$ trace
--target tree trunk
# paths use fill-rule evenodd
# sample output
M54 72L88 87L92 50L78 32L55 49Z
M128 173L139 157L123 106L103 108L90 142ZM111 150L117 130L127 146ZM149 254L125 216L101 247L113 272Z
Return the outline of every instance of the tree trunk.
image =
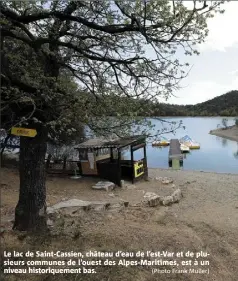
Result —
M46 172L45 165L45 158L47 147L47 130L41 127L31 126L37 129L37 134L34 138L26 137L20 137L20 166L19 170L20 174L20 189L19 200L15 210L15 220L13 228L22 231L27 231L44 230L47 228L46 219L46 199L45 176Z

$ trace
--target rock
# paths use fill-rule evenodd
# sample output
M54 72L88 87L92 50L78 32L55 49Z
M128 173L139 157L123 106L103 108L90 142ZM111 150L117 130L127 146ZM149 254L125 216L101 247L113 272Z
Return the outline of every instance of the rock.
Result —
M131 207L141 207L143 203L141 202L137 202L139 203L130 204Z
M174 201L173 202L173 197L171 196L166 196L161 199L161 204L164 206L171 205Z
M111 204L107 202L94 201L93 203L92 201L89 207L90 210L97 211L104 211L109 208Z
M47 225L49 226L53 226L54 223L52 223L54 222L50 219L47 220Z
M155 207L159 205L160 205L160 196L156 195L157 196L151 197L148 199L148 205L151 207Z
M119 208L121 208L123 205L119 203L114 203L116 204L111 204L110 207L110 209Z
M85 201L77 199L70 199L72 200L63 201L56 204L52 206L47 208L47 213L60 209L64 208L75 207L84 208L90 206L91 203L93 203L89 201Z
M169 178L164 178L162 181L163 184L168 184L173 183L173 180Z
M171 196L173 197L173 201L174 203L178 203L181 199L183 197L182 193L180 189L176 189Z
M88 211L90 210L90 206L87 206L82 208L80 207L72 207L64 208L60 209L60 213L62 214L71 216L71 217L75 216L79 216L83 213L81 212Z
M113 212L118 212L126 207L128 207L129 203L128 201L120 200L123 202L114 203L110 205L109 210Z
M162 182L164 184L166 184L173 183L173 180L171 178L165 177L155 177L155 180Z
M101 204L100 204L93 206L92 209L94 211L100 212L101 211L105 211L106 210L106 206Z
M146 199L149 206L152 207L158 206L160 203L160 196L159 196L155 193L151 192L147 192L144 194L144 198Z
M115 194L113 193L109 193L108 196L113 197L115 197Z
M111 204L107 202L95 201L86 201L75 199L70 199L72 200L64 201L60 202L52 206L47 208L47 213L48 215L56 213L60 211L61 213L72 216L77 216L79 215L81 211L89 211L90 209L95 210L105 210Z
M47 207L46 211L48 215L49 214L54 214L55 213L55 209L51 207Z
M105 191L113 190L115 186L116 185L112 182L106 181L101 181L99 182L95 185L92 186L93 189L100 190L107 190Z
M175 184L172 184L171 187L174 188L176 187Z
M119 203L114 203L116 204L111 204L109 208L109 211L112 212L117 212L121 211L124 207L124 205Z

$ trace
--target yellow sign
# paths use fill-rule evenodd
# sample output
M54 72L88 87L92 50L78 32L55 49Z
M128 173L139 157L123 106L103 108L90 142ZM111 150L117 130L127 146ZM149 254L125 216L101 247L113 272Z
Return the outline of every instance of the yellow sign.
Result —
M144 175L144 171L143 162L138 162L134 164L135 177L138 177L142 175L143 173Z
M11 132L11 134L19 136L31 137L35 137L37 135L37 131L34 129L22 128L16 127L12 127Z

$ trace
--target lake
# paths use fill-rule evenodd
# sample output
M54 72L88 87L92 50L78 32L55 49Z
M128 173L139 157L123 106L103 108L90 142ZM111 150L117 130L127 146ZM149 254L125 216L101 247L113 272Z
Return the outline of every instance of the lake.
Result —
M181 119L186 129L178 129L173 136L172 133L163 135L169 139L172 138L177 138L179 139L185 135L189 135L191 138L200 143L201 147L199 150L193 150L184 155L183 167L180 169L189 170L193 170L210 172L227 173L238 174L238 142L229 140L209 134L210 130L216 129L218 124L222 123L222 117L165 117L164 120L179 122ZM169 168L168 163L168 155L169 147L152 147L151 143L147 143L147 160L149 168ZM155 119L150 119L155 126L156 130L163 128L161 122ZM143 157L143 151L140 149L133 154L136 161ZM74 160L78 160L78 155L75 150L71 148L71 153ZM130 159L130 151L124 151L123 154L124 159ZM228 125L234 125L234 117L228 117Z
M193 150L189 153L185 154L182 169L187 170L193 170L210 172L227 173L238 174L238 158L235 154L238 150L238 143L234 141L229 140L209 134L210 130L216 129L218 124L221 124L223 117L172 117L170 118L162 118L171 121L176 121L183 120L183 125L187 128L177 130L175 134L166 134L166 138L180 138L185 135L189 135L193 139L200 143L201 147L199 150ZM147 160L149 168L168 168L168 155L169 147L154 147L150 144L147 144ZM141 149L135 152L135 160L139 160L143 155ZM152 123L156 125L156 129L162 128L161 122L152 118ZM228 125L234 125L234 117L228 117ZM124 158L129 159L129 154L127 151Z

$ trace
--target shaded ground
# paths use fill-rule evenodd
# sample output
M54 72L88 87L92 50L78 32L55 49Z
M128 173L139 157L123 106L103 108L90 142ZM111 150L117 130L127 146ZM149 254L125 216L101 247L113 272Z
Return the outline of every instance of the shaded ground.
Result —
M187 280L196 281L200 280L229 281L238 281L238 175L219 174L187 171L174 171L151 169L149 173L151 178L162 176L172 177L174 184L183 191L184 196L180 203L168 207L160 206L153 208L135 205L143 200L144 193L150 191L155 192L160 195L169 195L175 189L170 185L164 185L157 181L153 180L132 185L125 189L116 189L113 193L117 196L111 197L106 191L92 190L91 187L98 179L82 179L75 181L70 179L48 178L47 183L47 204L51 205L67 198L76 198L84 200L99 200L113 202L117 202L123 199L130 202L129 207L115 212L102 211L98 212L83 212L73 220L78 220L80 227L80 236L74 239L70 237L29 237L23 238L10 230L15 207L18 197L18 175L16 171L2 168L1 184L2 188L2 217L1 225L7 229L3 236L3 249L20 250L34 249L47 250L86 251L90 250L105 251L145 251L149 250L156 251L167 250L174 251L206 251L210 253L209 262L210 274L151 274L151 267L125 267L121 266L97 267L97 274L91 275L30 275L24 280L56 280L60 281L67 280L122 281ZM5 275L4 280L23 280L22 275Z

